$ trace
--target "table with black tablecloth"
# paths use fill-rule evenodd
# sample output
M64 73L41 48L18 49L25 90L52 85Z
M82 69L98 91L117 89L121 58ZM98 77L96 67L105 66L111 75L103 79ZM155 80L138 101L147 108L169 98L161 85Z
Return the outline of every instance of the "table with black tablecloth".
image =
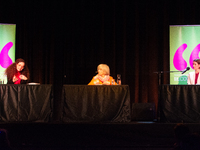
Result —
M128 122L131 120L130 113L130 94L128 85L115 85L107 86L103 85L99 86L87 85L63 85L62 100L58 99L58 102L53 95L52 85L0 85L0 122L49 122L53 121L52 117L54 112L60 111L58 118L62 118L59 120L65 123L74 122ZM58 106L53 108L53 104L59 104L55 106Z
M53 108L52 103L53 105L52 85L2 85L4 84L0 85L0 121L7 122L48 122L51 120L52 116L52 112Z
M165 122L176 123L180 122L191 123L195 123L200 122L200 86L198 85L161 85L160 88L160 116L161 122Z
M109 85L111 86L103 85L64 85L63 88L63 111L62 116L61 118L63 122L130 122L131 119L130 114L130 95L129 86L127 85Z

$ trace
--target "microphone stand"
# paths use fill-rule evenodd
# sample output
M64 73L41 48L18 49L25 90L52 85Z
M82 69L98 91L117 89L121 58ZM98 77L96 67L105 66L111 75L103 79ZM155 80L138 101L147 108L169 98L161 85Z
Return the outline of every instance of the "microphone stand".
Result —
M157 74L158 74L158 84L160 87L161 83L161 75L165 73L169 73L180 72L184 72L182 71L159 71L157 72L153 72Z
M181 72L183 71L158 71L153 73L159 74L158 75L158 91L159 89L158 94L158 102L157 117L157 121L160 122L160 108L161 110L160 106L161 92L161 80L162 74L167 73Z

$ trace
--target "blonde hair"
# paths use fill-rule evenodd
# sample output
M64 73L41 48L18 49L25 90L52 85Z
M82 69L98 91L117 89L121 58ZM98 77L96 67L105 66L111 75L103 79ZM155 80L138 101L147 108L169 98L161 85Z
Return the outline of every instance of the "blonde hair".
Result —
M99 64L97 68L97 72L98 71L100 67L103 71L105 75L110 75L110 69L108 65L104 64Z

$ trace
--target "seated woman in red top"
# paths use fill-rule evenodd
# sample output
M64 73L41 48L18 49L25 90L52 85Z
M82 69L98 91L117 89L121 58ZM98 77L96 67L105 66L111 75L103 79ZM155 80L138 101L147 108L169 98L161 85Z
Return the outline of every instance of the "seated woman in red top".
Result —
M114 81L113 77L110 76L110 70L108 65L104 64L100 64L99 66L98 64L97 70L98 74L92 78L92 79L88 85L116 85L118 84Z
M7 84L24 84L28 83L29 79L29 70L27 66L25 65L25 61L23 59L19 58L20 59L17 59L15 63L11 64L5 71L5 75L7 75L7 82L8 80Z

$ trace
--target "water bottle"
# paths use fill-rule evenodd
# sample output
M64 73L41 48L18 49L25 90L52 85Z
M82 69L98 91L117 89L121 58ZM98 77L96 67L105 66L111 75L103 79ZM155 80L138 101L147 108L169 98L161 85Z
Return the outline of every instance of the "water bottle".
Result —
M114 85L114 79L112 79L111 84L112 85Z
M3 75L1 76L0 77L0 84L5 84L6 78L6 77L7 76Z
M0 84L4 84L4 79L0 79Z
M117 74L117 84L120 85L121 85L121 75L119 74Z
M0 73L0 84L3 84L3 77Z

